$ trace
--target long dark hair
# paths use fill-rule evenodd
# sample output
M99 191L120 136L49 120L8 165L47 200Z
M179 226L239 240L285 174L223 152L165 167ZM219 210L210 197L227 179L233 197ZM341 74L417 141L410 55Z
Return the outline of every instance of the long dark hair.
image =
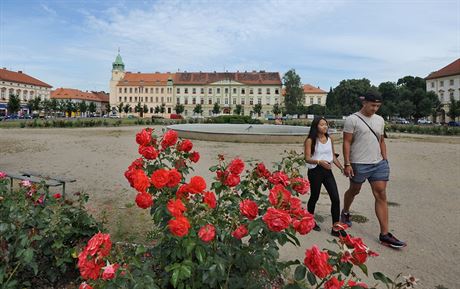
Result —
M307 140L309 137L312 141L311 146L311 155L313 155L315 151L316 142L318 134L318 126L320 121L322 120L326 121L327 126L328 124L328 122L324 117L320 116L315 116L311 124L308 137L307 136ZM329 134L326 132L325 134L326 138L329 138Z

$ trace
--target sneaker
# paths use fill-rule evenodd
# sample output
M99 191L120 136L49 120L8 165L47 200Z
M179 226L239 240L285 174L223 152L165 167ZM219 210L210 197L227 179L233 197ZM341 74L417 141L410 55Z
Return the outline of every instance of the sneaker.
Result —
M388 233L385 235L380 234L379 239L381 244L382 244L389 247L396 248L401 248L406 246L406 243L402 241L399 240L390 233Z
M342 210L340 218L340 221L345 224L349 227L353 226L352 225L351 218L351 214L348 212L346 213Z
M348 235L345 230L336 230L332 229L331 231L331 235L335 237L344 237L344 238Z
M317 223L315 223L315 225L313 229L314 230L319 232L320 230L321 232L321 229Z

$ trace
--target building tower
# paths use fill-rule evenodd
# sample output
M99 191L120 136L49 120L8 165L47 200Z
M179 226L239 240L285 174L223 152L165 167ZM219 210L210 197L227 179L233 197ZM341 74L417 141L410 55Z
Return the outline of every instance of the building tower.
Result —
M124 78L125 72L125 66L122 60L119 49L118 51L118 55L117 55L115 60L112 64L112 74L110 82L109 102L111 107L112 111L116 110L116 108L118 104L118 93L117 88L116 86L119 81Z

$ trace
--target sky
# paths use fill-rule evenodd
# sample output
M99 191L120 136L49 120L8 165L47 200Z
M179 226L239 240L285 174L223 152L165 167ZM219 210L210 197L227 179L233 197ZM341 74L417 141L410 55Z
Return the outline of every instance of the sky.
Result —
M112 66L119 49L127 71L149 73L153 72L202 71L246 71L261 70L279 72L281 77L290 69L295 69L304 84L308 83L327 91L345 79L368 78L374 86L387 81L395 81L407 75L423 77L460 58L460 0L329 0L325 1L299 0L158 0L152 1L130 0L0 0L0 67L15 71L20 70L53 86L90 90L108 90Z

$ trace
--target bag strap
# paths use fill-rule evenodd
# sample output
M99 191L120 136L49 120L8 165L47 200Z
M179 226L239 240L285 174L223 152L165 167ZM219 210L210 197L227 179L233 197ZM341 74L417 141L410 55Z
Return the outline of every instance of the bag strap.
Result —
M374 135L379 143L380 143L380 139L375 132L369 125L362 117L355 113L354 115L355 115L365 123L370 130Z

